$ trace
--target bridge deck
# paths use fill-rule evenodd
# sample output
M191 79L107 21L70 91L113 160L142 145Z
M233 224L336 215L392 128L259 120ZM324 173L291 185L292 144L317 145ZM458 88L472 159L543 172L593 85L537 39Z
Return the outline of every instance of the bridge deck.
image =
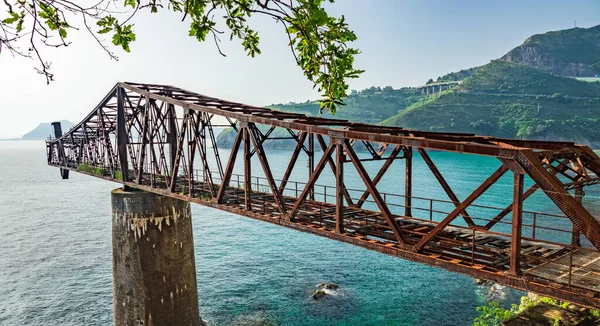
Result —
M440 259L463 265L476 266L480 269L493 272L503 272L508 270L511 244L509 236L479 232L474 234L469 228L454 226L446 228L439 236L438 242L425 248L422 253ZM395 240L393 233L381 213L365 209L352 207L344 207L344 215L345 235L351 237L392 248L403 248ZM336 225L336 204L312 200L307 200L296 216L294 222L327 232L335 233ZM524 258L522 262L524 268L531 269L544 264L551 260L564 256L569 251L562 246L541 241L531 241L523 240L521 253ZM426 221L410 217L394 214L394 219L399 228L410 235L405 239L408 244L416 244L439 223L432 221ZM256 192L251 195L252 210L270 219L278 220L281 216L272 200L272 194ZM231 187L226 190L224 204L235 210L245 210L244 193L243 189ZM290 196L284 196L286 204L290 206L298 199ZM198 183L198 188L207 187L206 184ZM206 192L202 195L209 196ZM600 278L597 282L600 286Z
M596 291L600 291L600 253L591 249L579 247L572 250L562 245L539 241L523 240L521 247L522 267L526 275L534 276L553 282ZM483 233L476 233L465 227L450 226L446 228L439 236L437 243L424 249L422 253L437 259L448 261L452 264L469 266L482 270L503 274L509 270L511 245L510 236L506 235ZM401 248L395 241L394 235L381 213L354 207L344 207L345 236L392 248ZM296 222L305 226L334 234L336 233L336 205L308 199L296 217ZM400 228L411 236L406 239L409 244L416 244L439 223L394 214L395 221ZM270 193L254 192L251 197L251 208L269 219L279 219L280 215ZM236 210L245 210L244 190L240 188L230 187L226 189L225 204ZM298 198L288 196L284 196L286 204L292 206ZM197 182L197 189L208 189L208 184ZM209 192L200 190L201 196L209 196Z
M531 268L525 272L526 274L540 277L564 284L571 285L596 291L600 291L600 255L598 252L584 248L577 248L572 251L565 253L554 259L552 259Z

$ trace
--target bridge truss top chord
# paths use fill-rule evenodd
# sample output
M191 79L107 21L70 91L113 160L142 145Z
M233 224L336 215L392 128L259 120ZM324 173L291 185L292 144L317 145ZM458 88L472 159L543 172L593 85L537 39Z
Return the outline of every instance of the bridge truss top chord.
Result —
M128 186L185 200L311 233L415 261L591 307L600 307L600 223L583 204L584 188L600 182L600 158L588 147L572 143L508 139L461 133L438 133L366 124L278 111L221 100L170 86L118 82L89 115L63 135L59 124L54 124L56 137L47 141L48 164L60 168L64 179L70 170L121 183ZM429 155L430 150L437 150L490 156L498 158L499 168L464 199L459 198ZM283 128L296 144L282 178L275 178L264 143L272 139L275 128ZM413 196L413 161L416 156L422 159L448 197L447 201ZM479 205L475 202L506 173L512 174L511 204L501 208ZM404 188L402 193L384 193L377 186L397 159L404 161ZM216 120L227 122L235 135L228 159L220 156L215 137ZM545 193L561 214L525 210L523 202L538 191ZM290 179L302 153L307 155L307 182L298 182ZM365 189L351 189L344 180L344 170L354 167ZM331 170L336 186L318 184L325 169ZM370 176L364 166L369 161L384 162L375 176ZM258 158L262 176L253 176L252 157ZM361 144L370 155L367 159L356 154L356 144ZM234 173L238 156L243 157L243 173ZM540 237L553 231L562 237ZM525 189L525 175L533 184ZM471 176L465 171L463 178L467 179Z

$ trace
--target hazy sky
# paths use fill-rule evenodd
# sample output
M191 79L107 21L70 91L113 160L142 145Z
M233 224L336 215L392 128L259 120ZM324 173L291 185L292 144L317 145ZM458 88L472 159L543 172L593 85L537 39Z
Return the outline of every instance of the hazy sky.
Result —
M238 43L224 41L223 48L228 56L224 58L219 55L213 43L200 44L187 35L188 23L171 14L142 14L134 21L138 38L129 54L114 48L120 60L112 61L85 32L70 32L71 46L57 50L42 48L44 56L51 62L56 81L47 86L44 78L33 70L34 61L13 57L5 50L0 55L0 138L19 137L42 122L64 119L78 122L95 106L117 81L131 81L174 85L208 95L258 105L315 99L318 95L296 65L287 46L287 39L281 26L266 18L255 18L252 22L260 34L262 55L253 59L246 57ZM367 71L360 79L351 81L351 89L361 89L375 85L399 87L416 85L446 73L483 64L504 54L533 34L573 27L575 19L578 27L589 27L600 24L600 1L510 0L497 1L397 0L338 0L328 8L335 15L343 14L360 39L354 45L362 51L357 59L356 67ZM0 3L0 19L4 18L5 7Z

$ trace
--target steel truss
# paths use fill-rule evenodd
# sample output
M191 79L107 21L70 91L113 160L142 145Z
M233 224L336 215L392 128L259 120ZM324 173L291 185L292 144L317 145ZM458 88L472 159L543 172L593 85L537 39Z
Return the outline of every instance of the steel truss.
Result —
M600 182L600 158L588 147L568 142L529 141L454 133L435 133L365 124L277 111L217 99L170 86L130 83L118 83L86 118L63 135L58 125L56 138L47 141L48 164L66 171L72 170L137 188L189 201L349 243L392 255L591 307L600 307L600 290L588 274L597 275L593 259L600 258L600 226L597 220L582 204L583 188ZM500 166L465 199L460 200L429 155L431 149L496 157ZM483 207L474 203L507 172L513 175L512 204L500 209L494 217L484 221L468 212ZM275 128L285 128L296 144L282 179L275 179L264 143L277 138L271 136ZM421 157L448 197L446 201L413 197L413 159L415 151ZM555 231L571 233L570 244L543 240L535 235L543 229L553 229L536 224L536 218L562 218L571 222L571 229ZM383 193L376 187L396 160L404 160L404 188L402 194ZM216 117L223 117L236 135L227 161L219 155L214 131ZM523 211L523 202L538 190L544 191L564 215ZM307 183L289 180L301 154L307 154ZM354 167L366 188L361 190L349 189L344 181L344 170ZM335 187L316 184L319 178L328 167L335 177ZM364 164L370 161L383 161L382 167L373 178L368 174ZM251 159L254 155L258 158L263 176L252 176ZM353 146L362 142L370 158L359 157ZM564 273L559 275L549 274L543 269L558 264ZM441 212L433 207L441 202L451 203L452 210ZM243 157L243 174L234 173L237 156ZM510 233L494 231L494 227L501 224L510 225ZM533 225L524 224L524 214L533 214ZM429 201L429 209L416 205L415 200ZM524 175L534 181L524 192ZM591 243L591 249L581 245L581 235ZM531 235L524 235L524 227L532 229ZM425 211L429 219L414 215ZM434 221L433 216L442 213L444 217ZM393 195L401 199L395 202L389 200ZM61 172L62 178L68 178L68 173ZM363 207L368 202L372 208Z

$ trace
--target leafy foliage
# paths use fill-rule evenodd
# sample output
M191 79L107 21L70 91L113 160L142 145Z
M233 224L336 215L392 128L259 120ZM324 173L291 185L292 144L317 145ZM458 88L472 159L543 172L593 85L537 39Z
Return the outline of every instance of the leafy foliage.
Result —
M499 306L498 302L491 302L487 305L477 307L477 311L479 311L480 315L474 319L474 326L498 326L504 321L516 315L519 307L515 304L512 305L510 309L505 309Z
M323 95L319 108L334 113L347 95L348 87L347 80L357 77L365 71L354 68L354 57L360 52L348 45L358 38L345 21L344 15L338 18L330 16L324 8L324 4L335 0L210 0L124 0L120 1L102 0L90 7L84 7L73 1L21 0L3 0L7 7L7 17L0 21L0 52L4 44L11 52L29 57L34 52L41 66L37 70L46 77L48 84L53 78L49 64L43 60L38 50L38 43L53 47L61 47L70 45L65 41L69 29L77 29L76 25L83 25L113 59L118 59L98 37L109 34L113 45L119 46L126 52L131 52L131 43L137 39L132 18L141 12L155 13L165 10L179 13L189 21L189 36L204 43L211 35L219 52L224 55L220 48L220 36L225 28L229 30L229 40L238 39L247 54L252 57L261 54L259 33L247 21L254 14L266 16L281 24L289 39L289 45L293 55L304 74ZM123 9L116 11L106 9L114 3L120 3ZM28 43L28 52L21 51L18 45L22 42ZM70 21L79 19L78 24L71 25ZM55 38L59 39L60 43L52 43Z

